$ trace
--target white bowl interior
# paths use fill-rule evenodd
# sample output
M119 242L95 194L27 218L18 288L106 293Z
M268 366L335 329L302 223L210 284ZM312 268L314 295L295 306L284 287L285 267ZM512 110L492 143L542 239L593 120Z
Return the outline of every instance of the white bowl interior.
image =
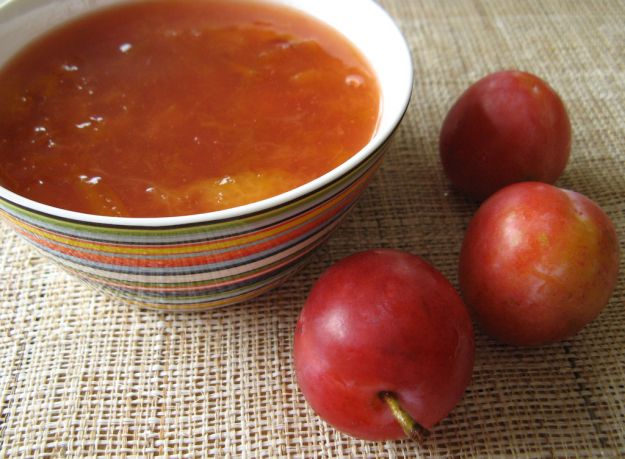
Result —
M97 223L142 226L167 226L230 218L262 210L292 199L314 190L342 175L369 155L392 133L401 119L409 101L412 88L413 72L410 52L404 38L395 23L385 11L372 0L266 0L293 7L319 19L338 30L360 50L375 72L379 82L382 98L381 114L377 131L367 146L345 163L323 176L296 189L268 199L236 208L202 214L176 217L148 218L132 218L108 217L78 213L52 207L27 199L0 187L0 196L25 207L61 217ZM0 0L0 67L24 46L42 33L73 18L102 7L129 0L55 0L44 2L40 0Z

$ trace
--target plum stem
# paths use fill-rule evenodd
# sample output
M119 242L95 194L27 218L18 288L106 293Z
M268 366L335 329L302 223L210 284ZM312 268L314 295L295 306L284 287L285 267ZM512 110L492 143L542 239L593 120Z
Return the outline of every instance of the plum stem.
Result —
M381 399L385 401L397 421L400 425L407 436L412 439L420 443L422 443L429 434L429 431L418 423L412 417L401 405L396 394L389 392L381 392L379 395Z

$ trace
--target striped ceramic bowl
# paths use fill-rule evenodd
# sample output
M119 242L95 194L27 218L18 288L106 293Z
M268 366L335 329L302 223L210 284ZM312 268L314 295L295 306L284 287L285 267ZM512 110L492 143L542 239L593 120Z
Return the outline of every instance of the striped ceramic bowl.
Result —
M372 0L274 0L297 8L320 19L343 33L365 55L378 77L383 102L378 129L369 144L345 163L323 176L296 189L262 201L227 210L195 215L160 218L127 218L98 216L73 212L37 203L0 187L0 216L26 240L79 279L112 296L152 308L176 310L194 310L230 304L252 298L280 284L301 266L307 254L324 242L361 195L382 160L391 138L405 112L410 97L413 75L409 50L402 35L390 17ZM63 0L42 3L38 0L6 0L0 3L0 65L35 36L72 17L119 0Z

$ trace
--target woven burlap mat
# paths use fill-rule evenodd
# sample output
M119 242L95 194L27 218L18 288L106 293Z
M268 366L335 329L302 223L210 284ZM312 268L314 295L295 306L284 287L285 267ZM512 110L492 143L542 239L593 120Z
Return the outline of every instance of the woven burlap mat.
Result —
M333 430L313 414L296 387L291 359L293 327L313 280L332 262L355 251L381 246L401 248L425 256L457 286L457 258L464 230L477 205L450 190L437 159L437 136L443 117L455 97L471 82L491 71L513 67L531 71L550 81L568 105L574 136L571 162L558 184L584 193L600 204L616 223L622 250L625 254L625 3L620 1L386 0L381 1L403 30L413 50L416 73L414 95L395 144L370 189L330 242L318 251L306 268L277 290L246 304L197 314L171 314L142 310L105 298L78 283L30 249L3 224L0 253L0 457L299 457L303 458L358 457L625 457L625 270L622 262L617 289L604 313L572 340L532 350L501 346L477 330L477 356L473 380L462 402L422 446L409 441L372 443L355 440Z

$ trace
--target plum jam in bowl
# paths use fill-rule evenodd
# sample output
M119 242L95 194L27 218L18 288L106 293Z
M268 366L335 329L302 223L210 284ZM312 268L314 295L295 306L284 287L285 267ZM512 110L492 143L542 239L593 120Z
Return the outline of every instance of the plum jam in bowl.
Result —
M251 1L201 0L136 2L113 0L64 0L43 3L33 0L10 0L0 3L0 217L30 244L77 278L112 297L145 307L178 311L204 309L242 302L274 288L299 269L313 250L325 241L362 194L378 167L407 108L412 88L413 71L409 48L394 21L373 0L293 0Z

